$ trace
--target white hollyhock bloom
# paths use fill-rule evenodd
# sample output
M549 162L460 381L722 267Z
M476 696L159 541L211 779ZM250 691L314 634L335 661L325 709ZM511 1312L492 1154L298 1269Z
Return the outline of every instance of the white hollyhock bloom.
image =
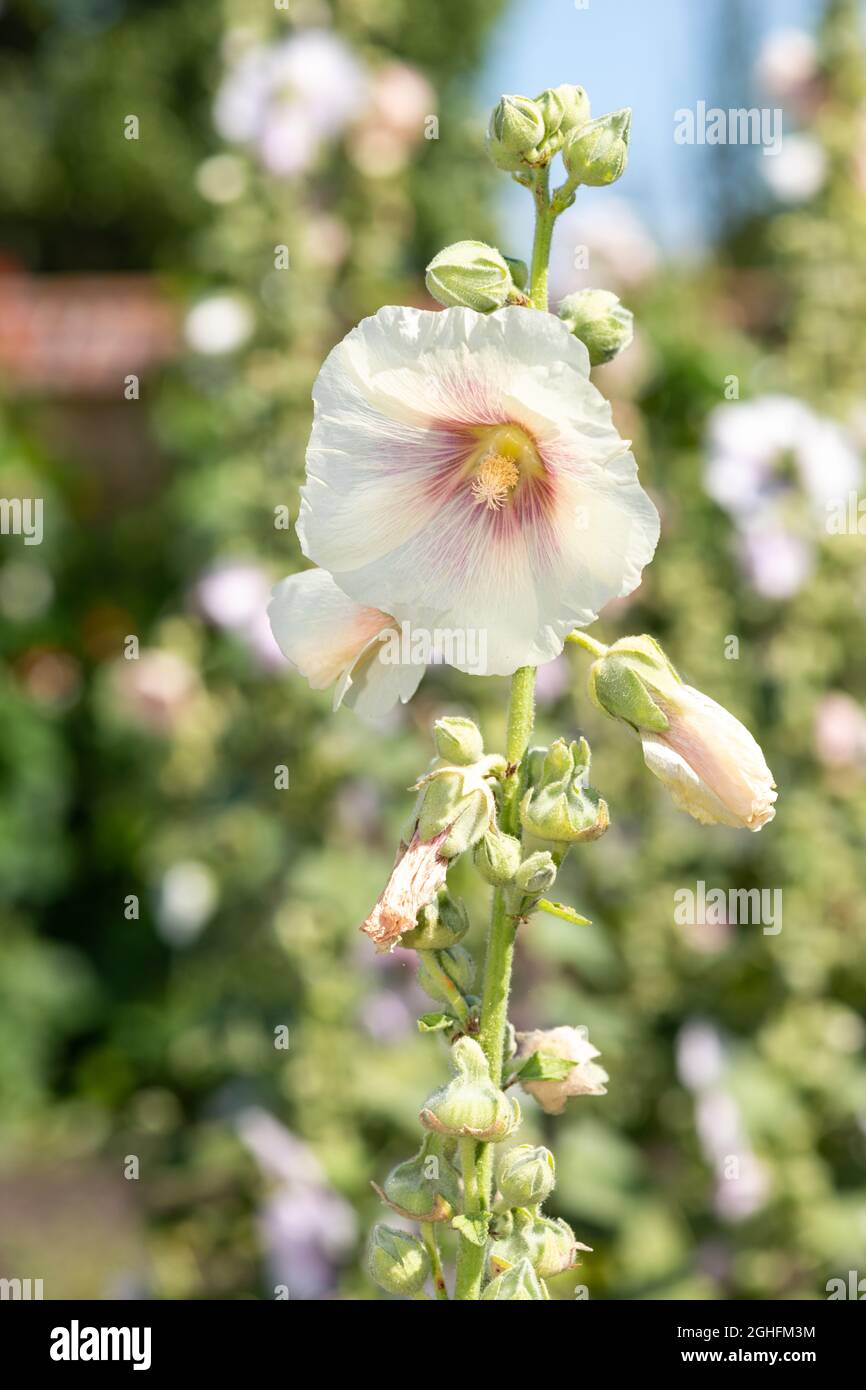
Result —
M305 553L331 573L347 596L417 628L483 635L484 669L455 657L453 664L476 673L506 675L521 666L553 660L572 628L591 623L609 600L632 593L657 544L659 523L655 508L638 483L635 460L611 423L610 406L590 382L588 353L560 320L535 310L513 307L484 316L462 307L433 312L388 306L356 327L327 358L314 387L315 412L298 533Z
M533 1080L521 1081L522 1088L536 1099L547 1114L562 1114L568 1098L586 1095L604 1096L609 1078L605 1070L594 1060L602 1054L591 1043L584 1027L559 1026L549 1030L539 1030L518 1034L519 1047L515 1060L519 1064L537 1052L559 1057L576 1063L563 1080Z
M284 655L302 672L314 690L324 689L335 683L334 709L345 703L366 719L384 713L399 700L405 703L412 697L424 673L424 665L388 660L389 646L385 639L396 631L393 619L382 611L356 603L338 588L331 577L321 570L312 570L288 577L276 585L267 611L274 636Z
M775 816L774 804L777 798L774 780L758 743L740 721L722 706L692 686L678 684L674 700L654 693L654 698L668 719L668 728L663 732L640 731L645 765L665 784L675 804L703 824L720 824L757 831Z

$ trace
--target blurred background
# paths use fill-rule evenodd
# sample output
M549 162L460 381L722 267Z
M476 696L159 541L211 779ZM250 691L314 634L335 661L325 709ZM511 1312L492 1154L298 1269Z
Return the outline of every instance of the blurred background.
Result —
M611 1078L608 1097L579 1100L556 1122L527 1101L524 1135L555 1147L560 1179L552 1206L596 1252L554 1294L624 1299L826 1298L827 1279L866 1272L866 517L856 509L866 494L866 66L857 0L776 3L506 0L261 0L5 0L0 14L0 488L3 497L44 499L43 543L0 537L0 1276L43 1278L45 1297L200 1299L381 1297L361 1269L364 1234L383 1211L369 1184L418 1147L417 1108L446 1070L441 1041L415 1028L425 1008L408 951L378 958L356 929L382 886L436 715L473 712L493 744L503 735L507 683L433 670L412 703L373 731L293 675L274 647L263 612L271 583L304 564L293 530L275 527L275 507L296 515L314 376L327 350L361 317L392 301L428 306L422 268L445 242L473 236L526 256L530 199L484 164L485 112L500 93L579 81L600 111L634 106L630 169L614 190L587 190L558 225L553 296L590 284L617 291L638 318L635 346L596 375L663 517L662 543L637 595L603 614L598 636L653 631L690 682L730 707L759 737L781 788L776 821L757 836L700 827L674 809L630 742L587 705L583 657L568 654L540 672L539 739L586 732L613 828L571 863L561 894L593 920L583 929L539 915L520 938L516 1025L586 1024ZM784 111L783 149L675 143L675 111L698 104ZM783 891L783 929L774 935L714 913L690 928L674 921L674 893L697 884ZM467 874L473 947L481 947L486 902Z

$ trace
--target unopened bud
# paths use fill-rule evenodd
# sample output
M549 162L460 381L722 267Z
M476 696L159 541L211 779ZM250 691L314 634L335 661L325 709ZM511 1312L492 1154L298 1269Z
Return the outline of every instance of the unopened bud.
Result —
M441 889L434 901L419 910L416 928L403 934L400 944L418 951L438 951L453 946L464 937L470 926L467 910L463 900L453 898L447 889Z
M428 1253L421 1241L405 1232L394 1229L383 1224L378 1224L373 1229L368 1250L368 1269L374 1281L387 1292L410 1296L421 1290L430 1272L430 1262Z
M487 1061L479 1043L464 1035L452 1047L452 1059L456 1072L455 1077L445 1086L433 1093L420 1113L420 1119L425 1128L446 1136L473 1138L487 1142L497 1142L509 1136L520 1122L520 1108L516 1100L510 1098L491 1080Z
M563 149L563 161L572 180L584 185L595 186L609 185L622 175L627 161L631 114L630 109L625 108L590 121L576 130Z
M457 1173L452 1163L444 1154L444 1142L439 1135L427 1133L417 1155L393 1168L386 1179L380 1194L394 1210L411 1219L427 1222L448 1221L459 1208L460 1192Z
M461 994L466 994L473 982L475 974L475 966L471 955L461 945L455 945L435 953L435 962L452 981ZM417 975L418 985L433 999L440 1002L448 1003L450 998L427 957L431 953L421 952Z
M508 264L497 249L479 241L461 241L445 248L436 255L426 268L426 287L435 300L447 307L467 307L481 313L492 312L505 306L516 292Z
M456 716L438 719L434 725L434 740L438 756L447 762L462 765L468 765L478 761L483 755L483 738L477 726L471 719Z
M633 316L612 292L595 289L585 289L566 297L559 306L559 316L567 325L571 333L587 346L591 366L607 363L629 346L633 339Z
M493 886L502 886L512 881L521 863L521 847L519 839L495 829L485 833L476 846L474 854L474 863L481 876Z
M526 1258L509 1268L488 1283L481 1296L481 1300L524 1301L536 1300L541 1301L549 1298L531 1264Z
M539 145L545 136L545 123L544 116L537 103L526 97L518 95L504 95L492 112L490 123L490 135L504 151L514 155L525 155Z
M545 1201L555 1187L555 1161L552 1153L546 1147L523 1144L508 1150L500 1159L497 1170L497 1186L502 1197L511 1207L525 1207L536 1206Z

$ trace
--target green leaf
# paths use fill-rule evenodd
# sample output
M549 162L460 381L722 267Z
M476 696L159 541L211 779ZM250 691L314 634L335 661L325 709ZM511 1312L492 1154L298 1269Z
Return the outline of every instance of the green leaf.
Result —
M537 901L536 908L550 915L567 921L574 925L582 926L591 925L591 920L581 915L568 905L541 898Z
M456 1021L452 1015L444 1012L431 1012L418 1019L418 1028L420 1032L425 1033L439 1031L453 1026Z
M477 1247L485 1247L488 1237L489 1215L458 1215L451 1222L452 1227L460 1233L464 1238Z
M544 1080L559 1081L565 1079L576 1064L573 1060L542 1052L534 1052L520 1068L516 1074L521 1081L532 1080Z

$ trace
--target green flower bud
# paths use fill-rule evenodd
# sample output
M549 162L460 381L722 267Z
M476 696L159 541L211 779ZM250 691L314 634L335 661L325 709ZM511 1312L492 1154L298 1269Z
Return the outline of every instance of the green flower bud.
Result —
M524 1259L517 1264L508 1268L489 1283L481 1294L481 1300L506 1300L510 1301L543 1300L549 1297L528 1260Z
M559 306L559 317L565 322L572 334L585 344L588 350L591 365L596 366L608 362L629 346L633 339L633 314L622 306L617 296L610 291L587 289L566 297Z
M528 290L530 274L528 265L523 261L519 259L506 256L504 258L509 268L514 284L519 291L524 291Z
M487 1060L479 1044L465 1035L454 1044L451 1055L457 1075L447 1085L434 1092L420 1113L420 1119L425 1128L447 1136L473 1138L487 1142L499 1142L513 1132L520 1120L520 1109L517 1101L506 1096L491 1080Z
M435 953L436 962L454 983L461 994L465 994L473 982L475 974L475 965L471 956L461 945L456 945ZM433 999L440 1002L449 1003L449 997L437 980L435 973L431 970L427 952L421 952L417 975L417 980L422 989Z
M546 1147L523 1144L508 1150L500 1159L497 1170L497 1185L503 1200L513 1207L536 1206L545 1201L555 1187L555 1161L552 1153Z
M627 161L631 114L630 109L626 108L590 121L576 130L563 148L563 161L572 180L584 185L597 186L607 185L615 181L622 175Z
M419 951L434 951L443 950L454 945L465 936L470 924L467 910L462 899L453 899L447 889L440 890L435 900L419 911L415 928L403 934L400 945Z
M584 87L568 84L563 84L552 90L562 104L562 115L558 129L558 133L561 137L569 135L590 121L590 102Z
M608 806L588 784L589 764L589 749L585 739L568 747L563 740L558 740L549 749L543 765L541 785L528 789L521 803L521 820L525 830L537 840L561 846L598 838L609 826Z
M468 307L482 313L491 312L506 306L516 291L507 262L497 249L477 241L461 241L445 248L436 255L426 268L426 288L438 302L446 306ZM468 724L472 721L460 721Z
M565 111L565 107L561 89L547 89L535 98L535 105L541 113L545 127L545 135L548 140L559 131Z
M485 143L486 151L494 166L504 172L515 173L527 170L527 163L521 155L508 151L492 134L488 133Z
M589 672L589 693L594 703L609 716L624 720L637 730L645 729L660 733L668 729L669 719L654 697L662 695L675 700L682 686L682 682L660 646L652 637L645 635L621 639L612 645L606 654L594 662Z
M471 719L456 716L438 719L434 725L434 740L438 756L447 762L463 765L469 765L478 761L483 755L483 738L477 726Z
M378 1224L373 1228L368 1249L368 1268L371 1276L378 1286L390 1293L411 1296L421 1290L430 1272L430 1262L428 1253L421 1241L405 1232L394 1229L383 1224Z
M532 1239L532 1232L534 1220L532 1213L524 1208L513 1209L511 1228L507 1234L492 1242L489 1248L488 1259L491 1275L496 1276L518 1265L524 1260L528 1260L534 1269L535 1265L535 1244Z
M439 846L439 854L444 859L451 859L474 845L493 822L495 807L492 792L480 776L467 776L468 771L474 772L474 767L464 772L461 768L447 766L435 770L423 779L424 791L418 821L418 834L423 841L433 839L444 831L449 831Z
M474 854L474 862L477 869L486 882L494 886L503 886L513 880L521 864L521 848L520 841L514 837L495 829L486 832L476 846Z
M516 887L525 895L541 896L552 887L557 875L557 866L550 852L545 850L532 853L522 863L515 879Z
M572 1268L576 1262L577 1250L590 1250L587 1246L578 1243L572 1230L564 1220L539 1217L533 1223L531 1238L534 1248L534 1257L532 1261L536 1272L541 1279L551 1278Z
M443 1152L443 1140L438 1136L429 1132L424 1138L418 1154L394 1167L385 1180L384 1189L376 1189L389 1205L402 1215L418 1221L429 1222L449 1221L460 1204L460 1191L457 1171Z
M541 143L545 135L545 122L543 113L537 104L527 97L516 95L505 95L498 102L491 116L489 134L505 152L514 155L527 155Z

